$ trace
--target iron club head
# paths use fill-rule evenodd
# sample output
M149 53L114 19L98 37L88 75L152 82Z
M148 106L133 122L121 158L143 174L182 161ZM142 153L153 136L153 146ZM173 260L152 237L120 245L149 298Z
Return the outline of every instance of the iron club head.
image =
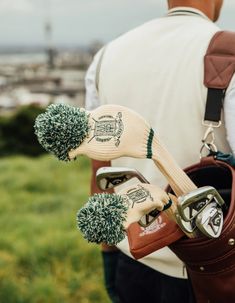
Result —
M104 191L105 190L114 188L119 185L123 184L133 178L137 178L141 183L149 183L141 173L135 169L123 167L103 167L99 169L98 168L96 175L96 183L99 188Z
M179 197L178 198L179 203L178 206L178 211L183 220L189 222L193 220L200 212L202 212L205 207L213 201L214 201L220 206L224 205L224 201L215 188L210 186L205 186L196 189L186 194Z
M223 212L221 208L216 202L212 202L204 208L202 212L199 213L196 219L196 225L201 232L205 235L210 238L218 238L220 235L222 230L223 224Z

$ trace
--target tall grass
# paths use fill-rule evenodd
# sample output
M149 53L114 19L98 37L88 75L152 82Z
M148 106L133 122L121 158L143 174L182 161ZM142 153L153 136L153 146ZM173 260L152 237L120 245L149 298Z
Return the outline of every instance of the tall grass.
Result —
M0 303L7 303L105 303L109 302L103 286L103 280L101 259L98 247L85 241L76 228L76 213L78 209L87 199L89 192L89 180L90 176L89 161L81 157L77 162L63 163L47 155L36 159L22 157L0 158Z

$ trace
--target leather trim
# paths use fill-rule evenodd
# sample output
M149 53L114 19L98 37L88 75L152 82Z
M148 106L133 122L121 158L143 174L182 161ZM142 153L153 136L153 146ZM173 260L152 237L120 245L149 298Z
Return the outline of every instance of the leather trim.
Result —
M131 254L135 259L139 259L144 257L162 248L171 244L185 236L185 235L175 222L169 219L163 211L156 220L149 227L145 228L141 227L138 223L134 223L130 225L127 231L128 240Z
M223 31L218 31L213 37L210 43L206 54L204 58L204 83L207 88L226 89L228 86L235 71L235 32Z

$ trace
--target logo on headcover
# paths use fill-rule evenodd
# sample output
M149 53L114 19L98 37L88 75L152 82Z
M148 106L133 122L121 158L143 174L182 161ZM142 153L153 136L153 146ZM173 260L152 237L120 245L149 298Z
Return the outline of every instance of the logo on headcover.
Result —
M150 193L150 191L140 185L138 185L128 190L124 197L123 197L125 202L132 208L133 208L135 204L143 203L144 202L148 199L151 199L149 200L153 201L153 199Z
M90 139L88 143L94 139L94 138L99 142L107 142L114 138L115 142L115 146L118 147L120 143L120 138L123 132L124 128L124 126L122 120L122 113L118 112L116 116L117 117L114 117L110 115L106 115L100 116L97 121L93 118L94 123L92 127L92 131L94 131L92 138Z

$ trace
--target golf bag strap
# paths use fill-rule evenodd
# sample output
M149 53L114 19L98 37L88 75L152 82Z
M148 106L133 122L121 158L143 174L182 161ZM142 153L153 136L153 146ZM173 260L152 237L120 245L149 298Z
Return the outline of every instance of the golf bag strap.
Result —
M204 121L217 122L221 121L221 113L225 92L228 87L231 80L235 72L235 32L224 31L220 31L215 34L210 42L207 52L204 58L204 85L208 88L208 92L205 112Z

